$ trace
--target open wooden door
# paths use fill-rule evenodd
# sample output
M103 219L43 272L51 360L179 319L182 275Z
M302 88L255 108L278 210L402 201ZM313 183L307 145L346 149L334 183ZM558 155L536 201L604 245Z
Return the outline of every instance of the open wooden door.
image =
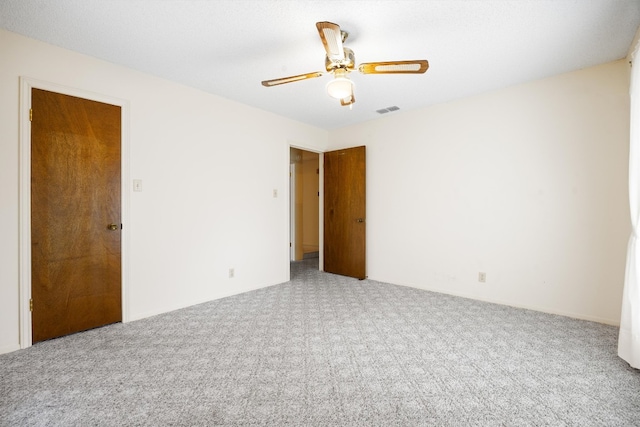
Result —
M328 152L324 153L324 271L328 272L362 279L366 278L366 197L366 158L365 146Z
M122 321L121 285L121 107L33 88L32 94L31 151L31 223L32 257L32 342L36 342L116 322Z

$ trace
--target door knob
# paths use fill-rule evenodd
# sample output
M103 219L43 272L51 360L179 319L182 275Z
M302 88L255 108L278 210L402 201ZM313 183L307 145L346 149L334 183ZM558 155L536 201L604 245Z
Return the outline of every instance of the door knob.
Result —
M355 220L357 221L355 222L362 223L364 222L364 219L362 218L359 218Z
M109 224L107 227L109 230L114 231L118 229L118 225L116 224Z

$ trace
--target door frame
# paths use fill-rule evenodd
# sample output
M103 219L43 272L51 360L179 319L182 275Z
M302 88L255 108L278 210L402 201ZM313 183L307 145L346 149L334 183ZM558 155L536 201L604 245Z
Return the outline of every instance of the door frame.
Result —
M289 219L290 217L289 225L290 231L289 238L290 246L289 257L290 262L295 260L296 245L296 241L295 237L297 224L295 219L296 217L295 196L296 184L295 176L296 170L295 163L292 163L288 166L290 167L289 176Z
M121 257L122 275L121 280L122 302L122 323L129 321L128 291L129 287L129 248L130 234L128 225L130 213L130 193L126 184L130 182L129 121L130 114L129 101L85 90L22 76L20 80L19 120L19 282L19 341L21 350L32 345L32 320L29 302L31 298L31 177L31 131L30 120L31 98L32 89L40 89L118 106L121 110L121 221L124 225L121 236Z
M323 249L324 245L324 151L321 151L316 148L310 148L300 144L296 144L289 142L287 145L287 163L289 166L287 169L287 174L291 173L290 154L291 148L299 149L305 151L316 153L318 154L319 184L319 267L319 271L324 271L323 262L324 264L324 253ZM288 214L288 234L295 226L294 208L291 207L292 203L292 191L291 184L287 185L289 205ZM287 275L289 281L290 279L290 268L287 264ZM292 256L291 250L288 251L289 256L288 264L291 262ZM290 238L287 239L291 244ZM289 180L291 177L289 174Z

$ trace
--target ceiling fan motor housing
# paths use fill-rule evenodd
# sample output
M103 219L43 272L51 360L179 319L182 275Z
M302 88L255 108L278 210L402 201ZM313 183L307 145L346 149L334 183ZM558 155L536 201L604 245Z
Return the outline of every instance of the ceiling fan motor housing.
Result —
M348 48L344 47L344 59L336 60L331 60L327 55L325 58L325 67L328 72L330 72L338 68L342 68L351 71L355 68L355 56L352 50Z

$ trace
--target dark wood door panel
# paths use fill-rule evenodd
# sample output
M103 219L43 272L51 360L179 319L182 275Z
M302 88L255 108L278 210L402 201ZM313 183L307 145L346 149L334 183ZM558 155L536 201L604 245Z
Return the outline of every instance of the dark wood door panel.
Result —
M362 279L366 277L366 156L365 146L328 152L324 154L324 271Z
M33 118L31 126L31 208L32 260L32 341L36 342L120 321L122 317L121 302L121 236L120 219L121 107L37 89L32 89ZM109 229L108 224L116 224L116 230Z

